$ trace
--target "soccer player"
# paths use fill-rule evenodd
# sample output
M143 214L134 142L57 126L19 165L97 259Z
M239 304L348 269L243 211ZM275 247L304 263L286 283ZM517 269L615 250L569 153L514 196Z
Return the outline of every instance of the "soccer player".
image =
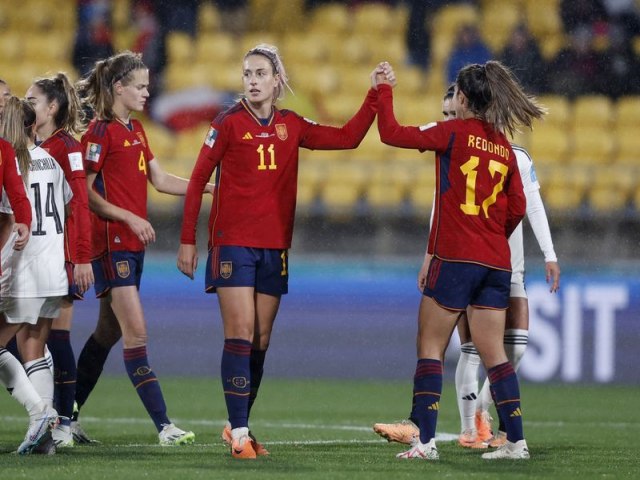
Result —
M195 439L193 432L181 430L169 420L163 395L157 378L149 363L147 355L147 329L138 290L143 269L145 247L155 240L156 233L147 218L147 184L148 180L160 192L181 196L186 192L187 180L166 173L151 151L141 123L131 117L132 112L142 112L148 97L149 72L140 55L125 51L97 62L89 75L79 82L78 87L81 98L94 110L95 116L81 140L85 153L84 162L86 171L92 227L91 253L96 293L101 302L97 326L80 353L77 370L76 402L81 409L99 378L110 349L122 336L124 364L129 377L157 430L160 445L175 445L193 443ZM76 431L75 440L87 441L87 437L77 423L71 425ZM72 420L77 421L78 410Z
M480 395L478 395L478 374L480 359L470 336L466 313L462 313L457 325L461 345L461 353L457 365L455 379L458 405L461 421L461 433L458 439L459 444L464 447L477 448L498 447L506 442L506 433L502 424L495 438L491 430L491 418L488 410L492 402L488 381L484 382ZM528 336L528 304L524 282L524 250L521 223L509 238L512 269L509 305L507 312L504 342L507 356L516 371L526 348ZM540 187L535 172L531 157L525 149L512 144L517 161L527 203L526 213L545 258L546 281L551 281L551 292L555 292L559 289L560 271L554 249L546 214L539 191ZM401 422L388 424L378 423L374 425L374 431L390 441L409 444L419 435L419 429L410 419ZM427 251L418 278L418 287L421 292L426 285L426 277L431 256ZM443 99L443 110L444 120L455 118L455 111L452 116L448 111L449 103L447 99L452 97L453 91L451 86Z
M55 404L60 420L52 435L56 448L73 446L73 437L70 426L75 395L76 363L70 340L74 300L82 300L84 294L94 282L91 260L90 244L91 228L89 217L86 177L83 166L82 145L73 137L84 130L84 116L75 88L64 73L59 73L53 77L37 79L27 91L26 98L36 111L36 136L41 148L45 149L60 165L73 193L69 214L65 221L65 263L70 287L62 302L59 316L54 319L47 343L54 365Z
M421 127L403 127L398 124L393 113L392 92L385 77L393 70L385 64L384 74L378 75L378 126L382 142L395 146L436 151L436 201L428 248L431 258L419 311L418 360L415 374L412 417L420 429L419 439L405 452L398 454L399 458L439 459L435 434L442 384L442 365L444 353L461 312L467 311L471 335L488 374L499 411L507 432L507 443L494 452L483 454L484 459L528 459L529 453L523 433L518 378L506 356L503 341L511 271L508 238L525 214L525 196L514 153L503 131L511 134L520 126L531 127L533 119L542 117L545 112L532 98L526 95L511 72L497 61L465 66L457 76L453 98L456 120L434 123Z
M255 458L268 453L249 431L249 415L262 380L265 357L281 298L288 290L288 250L291 246L295 210L299 148L331 150L356 148L365 136L376 115L376 90L370 89L359 111L342 128L319 125L288 110L280 110L274 105L288 86L287 75L276 46L261 44L250 50L243 58L244 98L216 118L212 123L195 165L186 196L180 246L177 263L180 270L192 280L197 265L196 230L203 188L216 169L216 185L209 222L209 252L205 275L206 292L217 293L224 329L224 346L221 363L221 375L229 422L223 432L223 438L231 447L231 455L236 458Z
M27 190L31 207L31 238L23 249L21 241L16 249L16 236L7 234L13 223L13 211L7 197L3 197L0 207L1 236L4 241L1 254L2 262L2 275L0 279L0 318L3 345L10 336L16 335L19 350L28 379L34 388L37 396L24 384L17 387L26 389L31 410L42 401L46 407L38 413L29 412L31 417L29 431L17 453L29 453L43 442L48 429L57 424L57 412L52 408L53 398L53 376L45 358L45 346L53 318L58 315L62 297L68 289L67 277L64 263L64 213L72 195L61 168L45 150L34 145L36 114L29 102L10 97L5 106L2 135L13 144ZM15 379L24 383L24 376L11 372ZM16 363L9 357L8 369Z

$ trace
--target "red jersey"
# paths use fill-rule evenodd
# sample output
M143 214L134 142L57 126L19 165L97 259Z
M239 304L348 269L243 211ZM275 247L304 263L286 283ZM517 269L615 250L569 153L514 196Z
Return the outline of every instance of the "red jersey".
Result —
M185 201L181 240L185 244L195 244L197 219L205 186L216 168L216 183L209 223L209 246L229 245L260 248L287 249L291 246L297 192L298 148L334 150L357 148L375 118L377 91L370 90L362 106L352 119L341 128L319 125L302 117L291 111L273 108L270 117L262 121L255 116L244 99L213 120L190 179Z
M91 228L88 204L86 177L83 164L82 145L74 137L60 128L39 145L54 158L63 170L67 182L70 186L73 193L73 197L70 203L71 215L66 217L64 233L65 255L65 261L71 262L75 264L89 263L91 258Z
M31 205L26 194L25 187L18 170L16 155L14 150L10 143L0 137L0 197L3 189L5 189L15 218L15 222L24 224L30 227L32 220L32 212Z
M490 124L477 119L455 120L434 123L421 127L403 127L398 124L393 113L392 92L389 86L381 84L378 103L379 110L378 127L383 142L394 146L436 151L436 197L432 227L429 239L428 252L444 260L477 263L493 268L511 270L508 238L525 215L526 201L515 155L507 139Z
M85 152L84 163L86 171L98 173L92 188L107 201L114 205L127 210L142 218L147 219L147 189L148 163L153 160L142 125L136 120L132 120L128 125L118 120L109 121L93 120L81 140ZM144 250L144 245L125 223L102 218L91 211L92 235L92 258L97 258L111 251L127 251L136 252Z

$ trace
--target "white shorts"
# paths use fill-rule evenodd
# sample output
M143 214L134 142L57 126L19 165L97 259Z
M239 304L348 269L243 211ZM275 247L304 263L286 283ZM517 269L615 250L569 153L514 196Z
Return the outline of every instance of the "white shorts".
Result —
M28 323L26 324L36 325L40 317L53 319L59 317L62 296L54 297L16 298L7 297L0 300L0 311L4 313L7 323L15 324Z
M524 283L524 272L513 272L511 277L510 292L510 297L528 298L527 295Z

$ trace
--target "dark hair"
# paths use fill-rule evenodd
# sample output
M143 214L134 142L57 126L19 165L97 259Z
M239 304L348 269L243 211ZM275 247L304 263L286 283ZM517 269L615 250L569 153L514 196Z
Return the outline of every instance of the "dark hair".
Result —
M16 155L24 184L28 184L28 174L31 161L29 150L29 145L32 139L33 131L33 127L36 121L36 114L31 104L25 100L21 100L15 96L11 96L7 101L4 109L1 136L13 145Z
M81 133L84 129L85 125L85 116L79 99L75 89L65 73L60 72L54 77L37 79L34 83L44 94L49 102L57 101L58 105L58 111L54 119L55 127L62 128L73 135Z
M498 61L488 61L484 65L474 64L462 68L458 74L456 81L459 90L463 92L467 98L470 110L480 118L492 124L497 129L512 136L519 126L525 126L531 129L534 118L541 118L548 111L537 103L536 98L525 93L517 79L509 69Z
M77 83L77 88L83 103L93 109L98 118L104 120L113 120L115 116L113 109L113 87L118 81L127 86L132 79L132 75L134 71L148 68L143 62L141 54L128 51L123 51L104 60L97 61L88 75Z
M454 95L455 87L455 83L453 83L449 85L443 97L443 100L451 99Z

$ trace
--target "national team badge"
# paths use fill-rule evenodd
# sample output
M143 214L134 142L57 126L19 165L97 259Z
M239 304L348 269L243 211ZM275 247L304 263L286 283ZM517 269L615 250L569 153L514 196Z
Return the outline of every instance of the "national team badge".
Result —
M287 139L288 138L288 134L286 124L276 124L275 127L278 138L283 141Z
M246 377L234 377L231 379L231 383L237 388L246 388L248 384L248 381Z
M227 279L231 277L232 273L232 262L230 261L223 261L225 262L220 262L220 275L223 279Z
M210 127L205 140L205 144L211 148L214 144L217 137L218 132L217 131L214 127Z
M101 145L99 144L89 142L87 145L86 155L86 159L89 161L95 162L97 163L99 161L101 152Z
M130 275L130 269L128 261L124 260L126 261L122 261L116 262L116 267L118 276L121 278L128 278Z

